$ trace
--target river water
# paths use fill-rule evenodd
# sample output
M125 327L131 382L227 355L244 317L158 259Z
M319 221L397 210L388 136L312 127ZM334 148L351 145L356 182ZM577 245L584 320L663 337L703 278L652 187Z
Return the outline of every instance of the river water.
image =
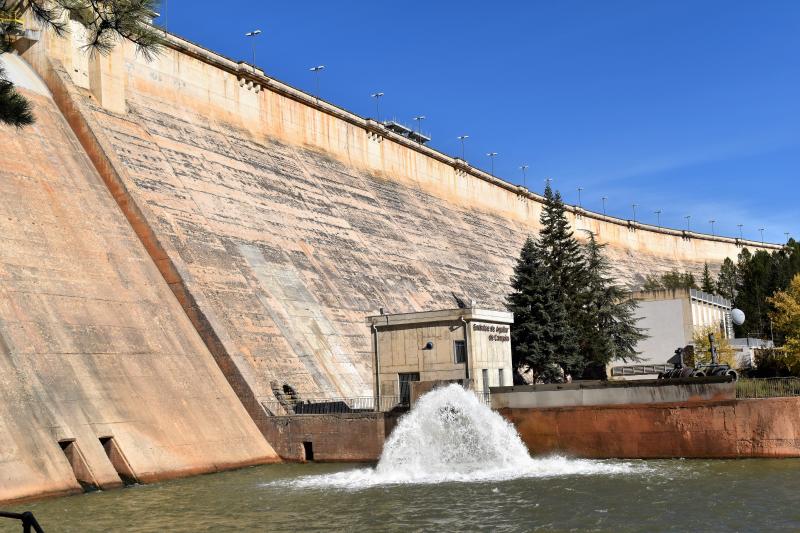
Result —
M800 531L800 460L733 460L591 461L558 457L530 458L512 427L460 388L448 388L426 395L400 424L387 442L379 465L315 464L272 465L129 488L42 501L19 506L15 510L31 509L47 532L121 531L138 532L177 531L550 531L588 530L599 531ZM18 527L0 521L0 531L20 531Z

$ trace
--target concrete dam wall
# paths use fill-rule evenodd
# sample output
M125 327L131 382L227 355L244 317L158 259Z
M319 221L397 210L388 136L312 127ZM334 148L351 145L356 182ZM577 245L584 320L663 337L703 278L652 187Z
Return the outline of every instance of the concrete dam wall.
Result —
M363 318L383 306L393 313L454 307L453 293L486 307L502 308L514 262L525 236L537 233L542 198L450 157L393 134L379 124L313 98L262 73L172 36L158 59L148 63L126 42L107 55L86 56L78 26L64 39L43 32L41 41L21 44L16 74L35 81L22 89L34 102L38 124L21 132L4 131L12 147L0 156L0 223L5 231L0 256L0 425L0 500L79 489L78 477L89 477L103 487L119 484L126 471L141 481L277 460L262 435L270 432L269 414L261 405L287 384L303 395L371 396L371 341ZM570 214L574 227L591 229L606 244L620 280L634 285L646 271L699 268L736 255L742 244L730 239L659 229L573 209Z
M0 126L4 149L0 155L0 428L0 502L42 495L81 491L81 483L107 488L132 480L147 481L278 460L243 407L79 143L43 83L20 57L5 55L0 58L23 94L34 103L37 124L20 130Z
M107 56L88 58L80 48L80 33L76 32L67 40L46 35L23 54L45 78L70 124L140 238L252 417L263 427L261 401L272 400L274 390L288 384L302 394L319 394L327 397L371 395L371 341L363 319L383 306L392 313L454 307L453 293L486 307L502 308L515 258L526 235L537 233L542 198L452 158L391 133L377 122L362 118L270 78L250 65L237 63L173 36L158 59L148 63L126 42ZM635 285L645 274L674 268L698 270L706 260L713 265L740 252L737 240L655 228L575 209L569 214L575 227L593 230L606 243L620 281Z

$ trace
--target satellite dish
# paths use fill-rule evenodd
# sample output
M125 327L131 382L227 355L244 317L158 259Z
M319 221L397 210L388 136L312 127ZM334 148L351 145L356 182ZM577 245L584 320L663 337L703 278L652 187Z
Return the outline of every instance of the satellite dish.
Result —
M735 325L740 326L745 322L745 315L743 311L737 308L736 308L731 311L731 317L732 321Z

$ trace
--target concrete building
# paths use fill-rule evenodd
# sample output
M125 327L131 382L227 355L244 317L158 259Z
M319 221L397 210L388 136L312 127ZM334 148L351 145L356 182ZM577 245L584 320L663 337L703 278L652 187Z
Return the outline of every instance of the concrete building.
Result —
M633 297L638 303L637 318L639 327L645 328L649 337L638 344L637 349L641 354L642 361L636 364L613 365L609 374L612 378L634 377L639 378L652 378L662 371L673 367L666 361L673 355L676 348L692 344L696 331L712 327L720 334L730 339L734 336L730 312L733 306L725 298L693 289L678 289L676 290L642 291L633 293Z
M510 335L510 326L513 322L513 313L473 308L390 314L384 314L368 317L367 322L372 329L374 353L375 396L377 404L383 409L390 408L397 404L408 404L412 394L412 383L459 381L479 393L489 393L489 387L511 385L513 380Z

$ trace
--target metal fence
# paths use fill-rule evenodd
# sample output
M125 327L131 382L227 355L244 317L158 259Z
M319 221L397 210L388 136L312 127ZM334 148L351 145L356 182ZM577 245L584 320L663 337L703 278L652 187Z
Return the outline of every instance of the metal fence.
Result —
M315 415L370 412L375 411L375 397L349 397L325 398L321 397L296 399L286 397L281 400L267 401L260 402L269 416L299 415ZM381 395L379 411L387 412L397 408L406 409L410 406L403 396L391 395ZM485 405L491 407L491 398L490 393L476 393L475 394L479 401Z
M312 415L346 413L370 412L375 411L375 397L364 397L311 398L295 399L286 398L281 401L265 401L261 404L270 416L293 415ZM403 406L400 396L380 396L380 411L390 411L395 408Z
M736 394L737 398L758 398L791 397L800 396L800 378L792 377L784 378L765 378L749 379L743 378L736 381Z

